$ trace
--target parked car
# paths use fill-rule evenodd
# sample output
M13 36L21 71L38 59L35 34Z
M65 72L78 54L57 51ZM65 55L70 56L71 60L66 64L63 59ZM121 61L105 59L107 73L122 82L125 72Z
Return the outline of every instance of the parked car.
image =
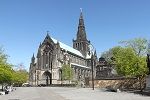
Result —
M47 85L45 84L40 84L37 86L41 87L45 87Z
M28 83L23 83L22 86L25 87L29 87L32 86Z

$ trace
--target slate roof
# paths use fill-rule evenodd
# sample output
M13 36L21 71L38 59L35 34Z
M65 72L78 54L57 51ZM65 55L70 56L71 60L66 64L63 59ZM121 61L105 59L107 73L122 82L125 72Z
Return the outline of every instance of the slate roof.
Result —
M51 38L55 44L58 43L60 44L60 47L72 53L84 58L84 57L81 52L73 48L72 47L65 44L51 37Z
M71 63L71 65L78 66L79 67L91 69L89 67L81 65L75 63Z

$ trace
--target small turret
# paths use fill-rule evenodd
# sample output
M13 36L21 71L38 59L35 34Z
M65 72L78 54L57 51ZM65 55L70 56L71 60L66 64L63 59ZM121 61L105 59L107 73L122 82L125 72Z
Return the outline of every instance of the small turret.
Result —
M37 58L40 58L41 56L41 52L40 47L41 49L41 42L38 49Z
M95 59L97 59L97 54L95 49L94 54Z
M34 52L33 55L31 59L31 63L34 64L35 62Z

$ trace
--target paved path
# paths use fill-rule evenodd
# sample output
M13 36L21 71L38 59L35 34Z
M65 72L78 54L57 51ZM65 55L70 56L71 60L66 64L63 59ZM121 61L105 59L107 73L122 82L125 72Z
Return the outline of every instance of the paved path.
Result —
M71 88L53 87L23 87L21 88L17 88L17 90L7 95L1 96L0 95L0 100L150 100L150 97L138 95L137 94L121 92L122 93L108 92L104 92L104 90L96 89L94 91L90 88Z
M118 93L114 92L107 92L103 90L105 89L97 89L93 90L90 88L78 88L80 89L74 88L62 88L55 87L51 88L46 88L49 89L58 94L68 99L69 100L150 100L150 97L138 95L137 94L122 92Z
M0 96L0 100L67 100L65 99L61 96L58 95L49 89L47 89L40 87L42 88L38 87L21 87L19 88L18 88L14 91L7 95L4 95Z

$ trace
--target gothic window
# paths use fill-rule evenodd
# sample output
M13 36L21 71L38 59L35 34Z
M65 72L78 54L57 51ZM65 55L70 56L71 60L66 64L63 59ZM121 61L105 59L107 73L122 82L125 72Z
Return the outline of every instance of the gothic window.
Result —
M72 56L72 62L74 62L74 56Z
M79 65L79 60L76 56L77 62Z
M78 60L76 56L75 58L76 60L76 64L78 61Z
M46 52L46 63L48 66L48 54ZM46 65L46 67L47 67L47 66Z
M79 42L78 44L78 50L79 48Z
M44 70L44 53L42 56L42 66Z
M51 64L50 68L52 69L52 62L51 60Z
M74 62L76 62L76 59L74 55Z
M83 50L83 41L81 44L81 50Z
M80 63L82 66L82 59L80 59Z
M81 47L82 47L80 42L80 50L82 50Z
M52 55L53 54L49 53L49 69L53 68L52 67Z

